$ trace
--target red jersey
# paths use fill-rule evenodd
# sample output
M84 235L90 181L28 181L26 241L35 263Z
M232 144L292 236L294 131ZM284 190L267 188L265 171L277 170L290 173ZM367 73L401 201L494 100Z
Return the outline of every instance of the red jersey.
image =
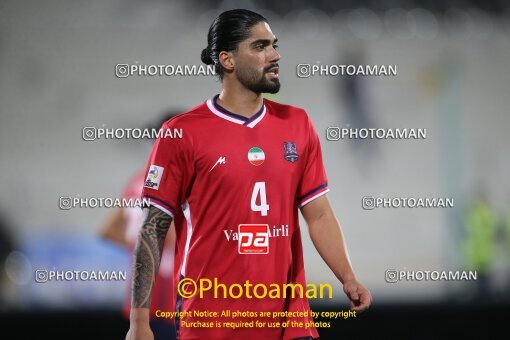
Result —
M155 282L150 309L150 314L151 320L158 319L173 324L173 319L159 319L155 316L157 310L164 311L174 311L175 299L173 280L174 248L175 238L170 237L170 231L166 238L159 269L158 275ZM124 217L126 222L126 237L128 241L130 253L133 253L140 228L143 222L143 215L142 211L139 207L123 208ZM138 199L141 194L145 178L145 171L140 171L135 177L131 179L124 190L122 197L128 199ZM123 311L123 315L129 320L131 305L131 288L130 286L124 302Z
M227 286L246 283L283 286L288 283L299 283L306 289L300 229L297 209L329 191L318 136L306 112L302 109L265 100L261 109L249 119L226 110L216 103L217 96L191 110L167 121L162 128L171 132L156 142L147 167L147 176L142 195L150 200L151 204L173 216L177 234L176 255L176 283L179 276L195 280L206 279L215 280ZM207 291L202 298L198 296L181 300L180 312L215 311L220 315L224 310L262 312L309 311L309 304L306 298L246 298L230 298L214 297L213 291ZM179 333L181 339L206 339L217 338L240 339L288 339L308 336L319 337L315 328L236 328L220 327L206 328L184 327L181 322ZM286 318L267 319L257 317L237 319L225 316L204 319L187 317L187 321L248 321L284 322ZM309 322L312 318L291 318L295 321Z

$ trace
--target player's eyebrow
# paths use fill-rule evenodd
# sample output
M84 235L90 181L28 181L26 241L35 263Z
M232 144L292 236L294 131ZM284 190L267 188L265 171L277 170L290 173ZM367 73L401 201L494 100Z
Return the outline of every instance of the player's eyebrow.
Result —
M249 46L253 47L259 44L263 44L264 46L268 46L268 45L277 43L278 39L278 38L273 39L275 40L269 39L258 39L249 44L251 45Z

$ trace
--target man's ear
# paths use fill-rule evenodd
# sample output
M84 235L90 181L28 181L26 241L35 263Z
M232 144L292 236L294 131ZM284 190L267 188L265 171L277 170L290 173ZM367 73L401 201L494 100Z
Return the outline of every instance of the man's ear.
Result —
M218 56L219 62L225 71L230 72L234 71L235 66L235 62L233 52L221 51Z

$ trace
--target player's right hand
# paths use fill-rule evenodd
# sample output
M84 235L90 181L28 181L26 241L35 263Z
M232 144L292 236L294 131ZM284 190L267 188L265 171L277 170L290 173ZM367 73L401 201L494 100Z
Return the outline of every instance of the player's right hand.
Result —
M141 325L131 326L126 336L126 340L154 340L154 336L153 333L150 328L149 324L145 324L147 325Z

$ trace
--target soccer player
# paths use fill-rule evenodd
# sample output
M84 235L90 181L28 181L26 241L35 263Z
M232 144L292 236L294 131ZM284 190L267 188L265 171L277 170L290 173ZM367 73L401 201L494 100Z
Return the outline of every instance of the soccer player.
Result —
M299 284L306 287L298 213L300 209L308 225L309 233L318 252L342 284L354 310L359 311L367 309L371 303L371 294L356 279L351 266L341 229L326 195L329 190L318 136L305 110L264 99L261 93L277 93L280 87L278 61L277 40L265 18L249 10L232 10L219 14L208 31L208 46L201 53L202 62L213 65L222 82L222 92L187 112L167 121L162 127L170 130L172 138L160 138L155 145L149 161L143 195L151 201L151 207L144 209L145 218L136 245L132 299L131 324L127 339L153 339L148 322L152 288L165 236L173 220L176 228L176 281L193 280L198 283L201 279L216 280L227 287L246 284L282 287L287 284ZM177 311L183 312L178 328L179 339L307 339L318 338L316 327L229 327L227 322L282 322L290 320L305 323L312 321L306 297L298 294L259 299L244 295L237 298L225 298L223 289L205 291L202 295L178 297ZM308 316L287 318L264 318L257 315L262 312L308 312ZM229 311L252 312L246 318L234 319L222 313ZM199 318L194 311L217 312L216 317ZM183 288L186 293L194 292Z

